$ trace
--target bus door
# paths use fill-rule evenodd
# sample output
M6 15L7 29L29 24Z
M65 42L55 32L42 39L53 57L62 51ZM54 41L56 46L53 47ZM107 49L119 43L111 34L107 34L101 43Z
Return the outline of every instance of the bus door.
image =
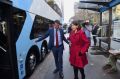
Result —
M15 43L15 38L12 36L14 36L14 32L13 29L14 29L12 17L13 17L12 13L13 9L12 11L12 5L8 4L5 3L0 1L0 79L18 79L18 75L17 60L16 56Z

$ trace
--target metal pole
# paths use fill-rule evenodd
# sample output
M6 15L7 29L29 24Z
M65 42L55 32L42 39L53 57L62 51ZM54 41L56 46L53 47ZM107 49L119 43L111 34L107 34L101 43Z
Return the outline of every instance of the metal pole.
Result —
M100 12L100 26L102 26L102 12Z
M102 12L100 12L100 26L102 26ZM101 40L99 40L99 46L101 49Z
M112 20L112 8L110 8L109 11L109 20L108 33L108 51L110 49L111 43L111 32Z

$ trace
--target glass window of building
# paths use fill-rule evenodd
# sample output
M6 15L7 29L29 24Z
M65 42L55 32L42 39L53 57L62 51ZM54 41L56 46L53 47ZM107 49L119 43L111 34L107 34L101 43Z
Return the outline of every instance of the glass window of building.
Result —
M118 39L120 39L120 4L112 8L112 12L113 16L112 14L113 24L113 36L112 34L113 38Z
M109 19L109 11L106 11L102 13L102 22L101 35L103 37L107 37L108 35L108 31Z

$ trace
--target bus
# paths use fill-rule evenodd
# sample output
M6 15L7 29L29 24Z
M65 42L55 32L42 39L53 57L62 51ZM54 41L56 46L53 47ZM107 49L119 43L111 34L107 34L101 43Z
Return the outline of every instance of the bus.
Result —
M0 0L0 79L26 79L24 78L28 75L31 75L35 69L37 64L42 60L46 57L45 56L48 52L48 41L49 37L35 44L34 41L46 33L46 32L49 28L48 24L52 21L56 20L61 20L62 17L61 14L59 6L55 7L56 5L53 8L53 6L55 3L48 2L51 1L51 0ZM53 1L55 0L52 0ZM59 9L56 9L57 8Z

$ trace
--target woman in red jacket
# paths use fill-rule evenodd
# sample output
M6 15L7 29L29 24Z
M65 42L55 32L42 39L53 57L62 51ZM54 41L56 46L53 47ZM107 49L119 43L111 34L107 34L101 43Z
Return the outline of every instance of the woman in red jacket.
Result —
M71 43L70 48L70 57L69 61L70 59L70 64L73 66L75 78L73 79L78 79L78 70L80 70L82 77L82 79L85 79L84 68L87 63L88 65L88 61L86 55L86 51L87 51L90 44L88 39L87 38L85 34L79 27L79 23L77 21L73 21L72 24L72 28L71 26L72 31L70 33L69 39Z

